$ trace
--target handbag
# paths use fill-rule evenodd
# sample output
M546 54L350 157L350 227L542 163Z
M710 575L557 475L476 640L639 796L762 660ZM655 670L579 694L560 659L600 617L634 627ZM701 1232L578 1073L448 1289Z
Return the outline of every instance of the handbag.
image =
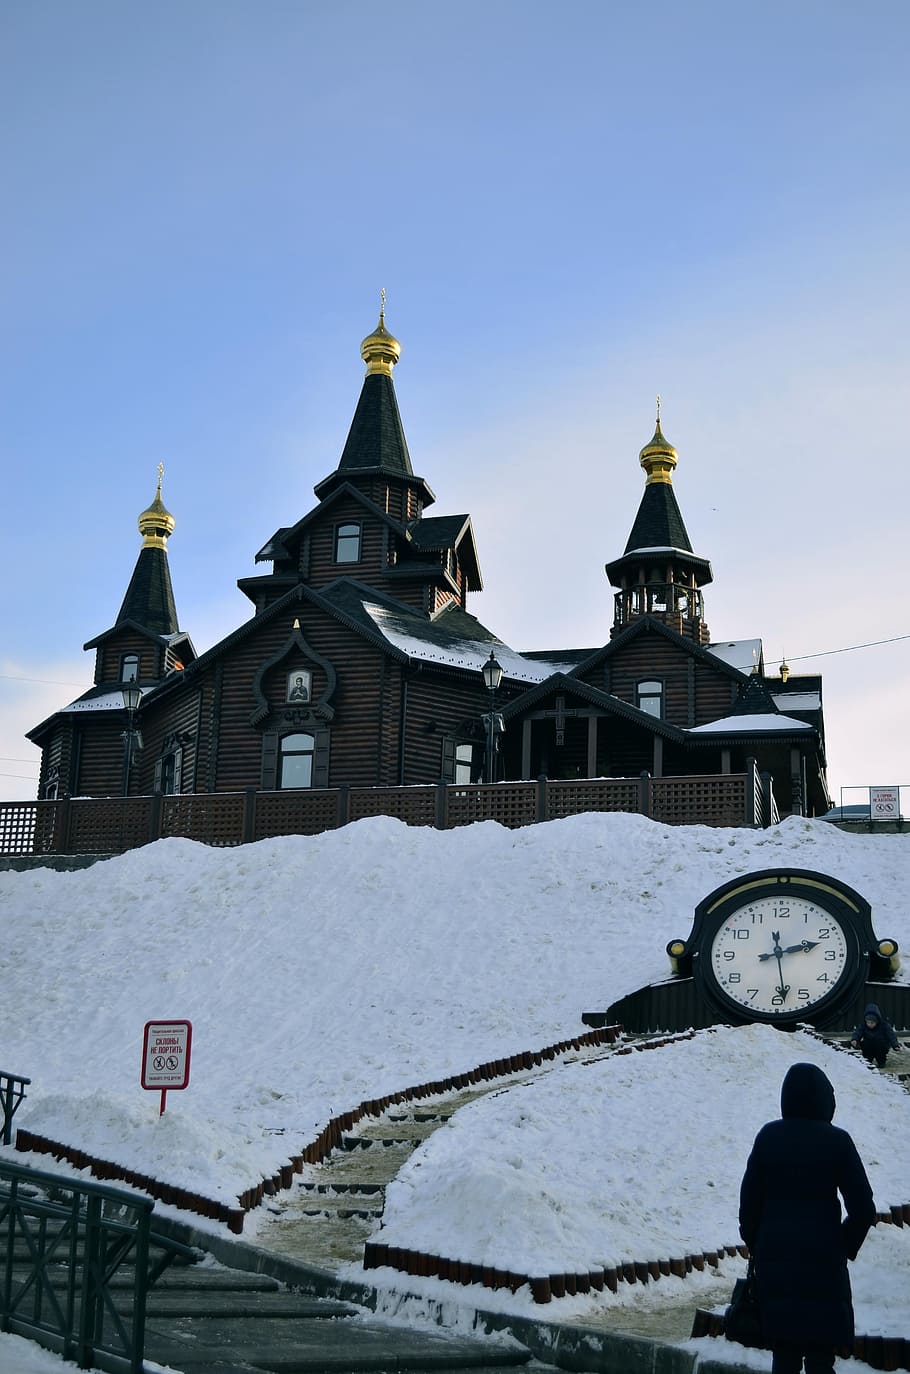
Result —
M750 1258L746 1276L735 1282L730 1302L725 1311L724 1322L724 1334L726 1338L741 1345L760 1348L764 1346L756 1280L753 1260Z

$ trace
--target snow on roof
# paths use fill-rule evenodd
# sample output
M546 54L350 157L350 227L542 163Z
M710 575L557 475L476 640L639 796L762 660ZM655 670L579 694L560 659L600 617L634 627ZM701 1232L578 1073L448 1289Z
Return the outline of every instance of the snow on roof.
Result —
M784 709L809 711L821 709L821 697L820 692L814 691L772 694L772 698L780 710Z
M729 665L734 667L745 673L750 673L755 665L762 661L762 642L760 638L714 643L705 646L708 651Z
M429 622L426 624L427 638L420 636L421 625L413 624L403 627L401 617L376 604L364 602L364 608L388 642L412 658L479 673L493 650L506 678L534 684L542 682L556 672L571 672L576 664L527 659L498 640L473 640L446 635L445 631Z
M79 699L62 708L60 713L69 713L118 709L124 709L123 693L120 688L87 698Z
M685 734L724 734L741 733L782 732L788 733L803 730L812 730L813 726L783 714L763 713L761 714L745 714L729 716L709 723L687 729Z
M690 549L684 549L677 546L641 546L631 549L627 549L621 557L625 557L631 554L639 554L643 553L648 554L664 553L681 554L691 558L695 556Z

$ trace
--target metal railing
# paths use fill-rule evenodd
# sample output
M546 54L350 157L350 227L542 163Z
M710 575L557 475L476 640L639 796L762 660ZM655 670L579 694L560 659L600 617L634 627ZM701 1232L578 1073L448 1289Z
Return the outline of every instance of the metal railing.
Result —
M910 815L910 784L876 785L841 785L838 806L834 809L841 814L831 817L845 822L883 824L900 821Z
M10 1145L12 1140L12 1121L16 1111L25 1097L25 1087L32 1083L29 1078L13 1074L0 1070L0 1119L0 1145Z
M52 801L0 803L0 855L116 854L165 837L184 837L223 848L281 835L320 833L369 816L392 816L410 824L445 829L490 819L512 828L589 812L634 812L671 824L753 826L771 823L770 779L760 782L753 760L748 760L745 772L652 778L647 772L632 778L551 780L543 778L486 784L441 783L401 787L371 788L344 785L335 789L302 789L271 792L248 788L244 792L115 798L77 798Z
M152 1284L176 1257L196 1258L195 1251L151 1234L152 1200L124 1190L56 1175L1 1161L0 1174L0 1330L29 1338L85 1369L94 1368L114 1374L142 1374L147 1293ZM156 1260L149 1259L152 1247L158 1252Z

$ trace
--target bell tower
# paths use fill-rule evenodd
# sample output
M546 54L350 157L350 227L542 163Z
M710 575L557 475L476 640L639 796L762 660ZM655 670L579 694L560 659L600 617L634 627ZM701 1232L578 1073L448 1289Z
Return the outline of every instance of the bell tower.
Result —
M677 452L662 433L658 397L656 429L652 438L639 454L639 461L646 474L645 490L623 555L605 565L606 576L616 590L611 638L642 617L651 616L702 646L711 640L704 618L702 588L713 580L710 563L693 552L672 484L672 474L678 463Z

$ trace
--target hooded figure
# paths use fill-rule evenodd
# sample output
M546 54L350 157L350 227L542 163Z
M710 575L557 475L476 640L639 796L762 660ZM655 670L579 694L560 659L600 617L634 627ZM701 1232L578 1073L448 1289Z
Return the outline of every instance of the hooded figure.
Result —
M880 1067L884 1067L890 1049L897 1050L899 1046L897 1037L891 1024L882 1015L877 1004L869 1004L865 1010L863 1021L856 1027L851 1038L851 1046L860 1048L865 1059L870 1062L874 1059Z
M739 1222L741 1235L754 1258L764 1338L774 1351L773 1374L798 1374L805 1353L807 1374L826 1374L834 1369L834 1350L844 1347L852 1355L854 1336L852 1297L846 1261L855 1258L876 1215L872 1192L862 1163L849 1134L831 1124L835 1109L834 1089L825 1074L813 1063L797 1063L788 1070L781 1089L781 1119L765 1124L756 1136L741 1185Z

